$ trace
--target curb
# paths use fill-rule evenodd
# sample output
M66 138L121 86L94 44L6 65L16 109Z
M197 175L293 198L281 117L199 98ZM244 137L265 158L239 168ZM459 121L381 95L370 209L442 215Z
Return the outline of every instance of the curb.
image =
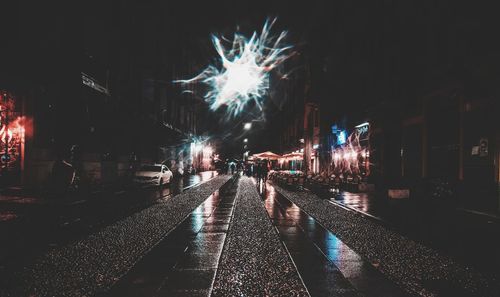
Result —
M456 210L462 212L471 214L495 220L498 224L500 221L500 215L497 215L489 213L479 211L470 209L462 208L456 208Z

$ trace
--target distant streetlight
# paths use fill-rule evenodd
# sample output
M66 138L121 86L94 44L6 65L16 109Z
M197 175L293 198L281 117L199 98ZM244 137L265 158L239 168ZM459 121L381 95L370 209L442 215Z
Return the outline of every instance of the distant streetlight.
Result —
M252 123L250 122L248 122L244 124L244 129L246 130L250 130L252 126Z
M242 141L245 143L248 143L248 138L246 138Z

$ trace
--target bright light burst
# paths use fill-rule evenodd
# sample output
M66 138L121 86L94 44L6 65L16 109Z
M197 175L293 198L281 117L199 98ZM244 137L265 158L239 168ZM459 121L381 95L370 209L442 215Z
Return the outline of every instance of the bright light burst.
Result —
M198 75L190 79L174 81L185 84L201 82L207 85L208 89L204 97L212 110L217 110L223 106L227 106L227 113L231 116L236 116L243 110L246 105L253 101L260 110L269 88L270 72L292 55L290 46L283 45L287 32L283 31L277 36L270 35L270 31L276 19L271 20L267 19L259 36L255 31L249 39L235 32L231 47L227 48L221 43L223 39L212 34L212 41L216 50L220 57L221 67L210 65Z

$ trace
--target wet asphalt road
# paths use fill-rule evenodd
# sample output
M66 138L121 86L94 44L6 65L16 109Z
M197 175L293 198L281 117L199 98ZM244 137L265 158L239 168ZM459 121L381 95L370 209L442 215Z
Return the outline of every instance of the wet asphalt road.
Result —
M95 193L84 199L79 198L68 201L49 201L31 197L16 197L0 200L0 213L4 215L4 220L0 222L0 238L6 239L0 246L0 276L31 261L50 248L63 245L71 241L76 240L156 203L163 201L185 190L208 180L217 175L217 173L210 171L173 180L171 184L160 188L153 186L131 186L126 189Z

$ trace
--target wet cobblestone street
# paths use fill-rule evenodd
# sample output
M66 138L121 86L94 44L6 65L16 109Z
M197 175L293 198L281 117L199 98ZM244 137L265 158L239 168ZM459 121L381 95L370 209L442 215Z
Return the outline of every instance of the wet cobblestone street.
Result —
M496 288L479 274L473 271L465 272L463 267L431 250L407 239L375 222L306 192L288 191L270 182L266 184L238 174L234 176L222 175L114 223L82 240L52 250L18 274L15 286L5 287L2 296L21 296L28 292L36 296L149 296L362 296L385 297L420 296L475 296L478 292L482 296L494 296ZM432 263L441 263L438 270L425 269ZM411 250L393 249L400 245L413 246ZM410 273L426 277L421 281Z

